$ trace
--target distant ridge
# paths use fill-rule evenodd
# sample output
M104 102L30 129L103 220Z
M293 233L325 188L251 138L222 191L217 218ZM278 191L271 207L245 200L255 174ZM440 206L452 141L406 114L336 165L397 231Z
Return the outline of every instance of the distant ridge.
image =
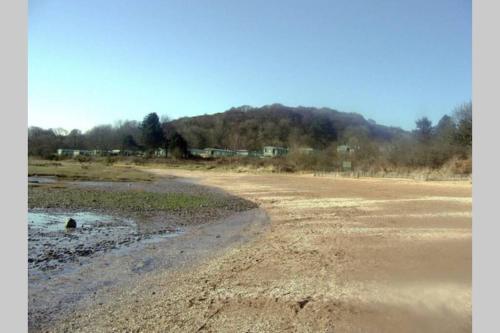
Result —
M232 108L224 112L214 114L180 118L169 122L165 124L167 132L174 130L178 132L187 140L190 147L208 147L238 149L260 149L264 146L270 145L290 147L295 146L306 146L318 149L323 149L334 143L344 142L352 133L374 141L389 141L398 136L410 134L400 128L380 125L371 120L366 120L361 114L349 112L342 112L328 108L320 108L299 106L291 107L279 104L272 104L259 107L253 107L246 105Z

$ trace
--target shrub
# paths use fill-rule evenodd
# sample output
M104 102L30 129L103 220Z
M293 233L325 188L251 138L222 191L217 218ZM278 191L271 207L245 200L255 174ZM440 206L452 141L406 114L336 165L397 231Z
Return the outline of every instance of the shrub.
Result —
M93 160L92 159L90 156L80 155L79 155L74 158L74 159L79 162L81 163L85 162L89 162Z
M108 165L112 165L118 161L120 159L116 156L106 156L105 160L105 164Z

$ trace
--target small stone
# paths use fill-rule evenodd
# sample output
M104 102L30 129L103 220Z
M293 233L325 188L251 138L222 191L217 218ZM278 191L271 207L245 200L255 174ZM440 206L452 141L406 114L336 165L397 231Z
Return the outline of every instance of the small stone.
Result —
M77 223L76 222L73 218L69 218L66 224L66 228L70 228L72 229L77 227Z

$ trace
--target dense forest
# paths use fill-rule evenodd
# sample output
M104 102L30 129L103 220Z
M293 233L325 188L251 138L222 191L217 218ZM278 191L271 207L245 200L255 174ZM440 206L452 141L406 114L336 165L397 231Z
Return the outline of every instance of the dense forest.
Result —
M294 158L295 148L312 147L319 153L309 158L308 165L323 164L335 158L335 147L340 144L347 144L358 148L355 156L357 168L369 168L375 166L439 168L451 159L470 160L472 145L472 103L465 103L451 110L449 115L444 115L436 125L426 118L417 119L415 131L405 131L399 128L380 125L372 120L368 120L359 114L342 112L328 108L292 107L276 104L256 108L248 106L236 107L221 113L161 121L155 113L147 115L142 122L136 121L120 121L113 125L99 125L83 133L76 128L69 132L59 129L44 129L37 127L30 127L28 133L28 155L47 157L51 157L58 148L87 149L103 149L148 150L161 147L177 152L174 157L187 157L186 148L218 148L259 150L268 145L281 146L290 148L290 158Z

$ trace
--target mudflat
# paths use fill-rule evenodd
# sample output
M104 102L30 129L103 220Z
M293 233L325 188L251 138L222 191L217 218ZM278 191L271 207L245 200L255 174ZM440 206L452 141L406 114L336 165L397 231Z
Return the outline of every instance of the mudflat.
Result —
M232 194L257 203L266 211L271 221L270 227L259 236L237 246L228 248L204 261L173 270L159 270L142 278L128 288L114 291L106 298L54 323L49 331L94 332L411 332L471 332L472 218L471 184L467 182L424 182L382 179L347 179L298 175L230 173L157 169L149 171L161 176L173 176L189 178L202 184L220 188Z
M30 177L29 181L28 244L28 314L30 331L48 331L58 319L69 317L83 308L92 307L108 299L113 289L121 290L136 284L147 274L173 269L205 259L223 249L245 241L255 233L265 230L268 220L266 214L253 203L230 195L219 190L166 178L145 182L62 181L58 178ZM66 228L66 221L72 217L76 222L76 228Z

